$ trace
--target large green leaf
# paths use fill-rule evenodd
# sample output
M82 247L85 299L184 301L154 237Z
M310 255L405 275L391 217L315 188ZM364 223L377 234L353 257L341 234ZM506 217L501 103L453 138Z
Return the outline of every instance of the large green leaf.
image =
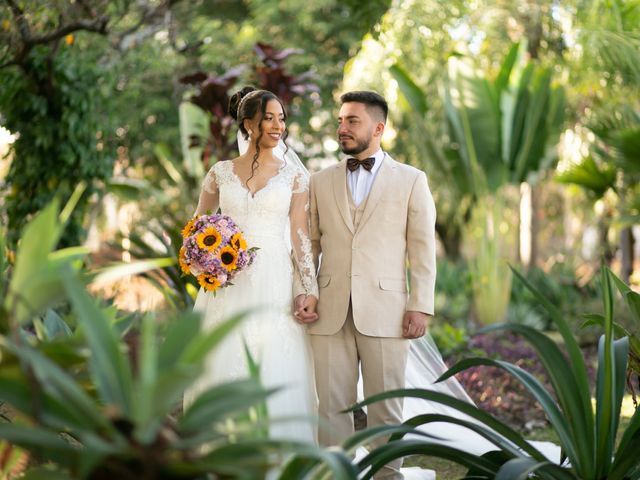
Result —
M577 480L572 474L558 466L549 462L539 462L530 458L524 458L520 457L508 461L500 468L494 480L525 480L531 477L531 474L536 473L542 474L541 478L548 478L556 480ZM550 470L551 475L547 476L543 470Z
M521 454L521 450L505 437L499 434L493 430L477 422L467 419L440 414L425 414L416 416L404 422L404 425L416 428L430 423L441 422L459 425L478 434L486 439L504 452L514 457ZM389 440L395 440L401 438L401 434L393 434ZM438 437L437 430L433 437Z
M426 127L425 116L428 111L428 103L424 92L413 80L410 75L400 64L396 63L390 68L390 72L397 82L400 90L411 110L410 132L415 138L419 154L424 158L423 162L426 163L426 159L446 178L450 179L456 185L458 195L465 196L474 192L469 182L473 180L470 171L462 165L463 161L458 153L437 144L433 136Z
M23 480L70 480L69 473L64 471L59 470L55 470L51 468L42 467L28 470L24 475L20 477Z
M613 446L618 419L617 414L614 418L616 388L615 384L616 378L614 353L613 348L613 310L614 306L613 287L610 277L603 268L601 274L601 283L603 295L604 311L604 334L600 339L598 347L598 367L596 391L596 443L595 447L596 467L595 478L599 478L609 470Z
M501 66L498 74L494 83L495 93L496 98L500 98L503 93L509 84L510 78L515 65L520 59L524 53L523 45L516 41L510 48Z
M599 166L595 161L593 157L589 156L583 159L580 164L574 164L570 167L557 175L555 176L556 181L566 184L574 184L586 189L593 193L596 198L600 198L610 189L615 186L616 170L612 165L607 165Z
M343 480L355 480L358 472L349 459L344 453L337 450L326 450L307 444L274 440L256 440L241 443L223 445L197 461L201 466L208 466L211 471L224 474L231 475L235 478L263 478L264 469L292 453L307 458L317 459L319 465L325 465L329 470L330 474L329 478ZM283 480L302 477L292 475L292 470L285 468L279 477Z
M351 407L351 410L373 403L391 398L402 397L409 397L421 399L445 405L458 411L477 421L488 428L493 430L504 437L509 441L516 445L533 458L544 461L546 457L530 444L517 432L510 427L496 419L488 413L467 402L442 393L428 390L418 389L400 389L385 392L371 396Z
M58 434L42 428L6 423L0 423L0 438L4 439L13 444L34 452L38 452L46 458L52 459L60 465L69 467L77 464L81 455L81 451L62 439Z
M287 449L293 451L294 455L288 459L278 478L281 480L308 478L325 478L330 473L332 478L346 480L358 478L356 470L351 461L345 453L338 449L324 449L315 447L312 445L298 444L289 446ZM324 477L321 475L325 473Z
M493 478L500 466L485 458L477 456L455 448L437 444L432 444L417 440L399 440L380 446L371 452L358 462L358 470L363 471L370 467L372 468L361 477L364 480L372 478L376 472L388 463L396 459L411 455L432 456L449 460L469 468L473 468L487 476L484 478Z
M67 402L62 401L44 391L36 393L22 373L11 375L4 370L0 376L0 399L9 404L17 411L29 416L38 416L43 424L56 428L62 431L69 428L82 429L87 426L86 417L80 412Z
M98 284L103 282L108 283L116 281L133 275L137 275L142 273L176 264L176 259L167 257L169 258L156 258L125 263L120 263L103 268L95 272L94 283Z
M157 411L154 407L158 374L158 349L156 331L156 318L147 314L142 320L137 362L138 368L138 375L134 382L132 391L133 397L133 416L136 427L135 435L141 443L146 444L152 441L155 430L147 428L152 423L158 424L164 420L164 415L156 417Z
M188 364L198 364L203 361L210 351L222 341L246 316L249 310L240 313L221 323L211 330L203 333L192 340L184 350L178 362Z
M159 369L162 371L170 368L176 364L193 342L201 333L201 321L202 315L197 312L183 313L170 319L167 327L162 336L163 338L159 353Z
M15 267L8 294L5 300L5 308L9 311L15 311L15 316L20 322L33 314L31 305L39 302L39 295L47 292L39 292L43 286L41 281L42 271L48 264L48 257L57 243L63 227L58 223L58 213L59 205L57 201L53 201L46 207L26 226L17 250Z
M580 393L574 372L567 369L556 368L566 362L566 358L555 343L548 337L542 333L530 327L516 324L504 324L484 328L478 333L487 333L492 331L509 330L524 336L537 353L550 379L563 413L567 420L567 425L577 453L583 460L591 456L591 441L589 435L588 425L583 420L590 412L584 412L580 415L576 415L575 412L580 412L584 403Z
M96 404L70 375L38 351L25 345L18 345L8 344L11 351L28 365L43 391L50 395L60 404L73 411L78 421L87 429L102 430L106 432L114 432L111 424L101 412Z
M614 462L611 468L610 479L615 480L629 478L630 473L634 470L640 468L640 458L637 454L640 449L640 408L637 408L620 440L617 450L615 454Z
M445 95L445 110L453 128L453 133L467 164L468 172L474 178L470 183L479 187L480 191L484 191L484 177L488 183L489 188L494 189L505 181L505 173L500 161L500 114L498 105L494 101L492 89L486 80L475 75L469 65L452 56L449 62L449 78Z
M606 270L611 282L613 282L616 287L621 294L633 318L634 322L640 325L640 294L634 291L619 278L608 268Z
M596 407L596 424L597 430L596 455L600 472L606 472L610 470L613 455L620 415L622 400L624 396L628 347L628 338L624 337L614 342L611 335L607 339L606 335L600 338L598 353L598 369L596 391L597 402ZM613 342L608 349L607 342Z
M185 411L183 416L180 420L180 428L186 432L196 432L209 428L216 422L220 422L232 414L242 412L264 400L277 389L264 389L256 380L250 379L248 380L241 380L213 387L201 393Z
M72 335L72 331L65 321L52 309L48 309L45 314L42 324L42 335L41 339L50 341L60 337L68 337Z
M572 437L571 426L559 408L554 399L539 380L528 372L508 362L477 357L462 360L445 372L437 381L441 381L469 368L477 366L492 366L502 368L518 380L536 399L543 409L559 438L560 443L573 465L582 465L587 462L586 453L581 443Z
M430 438L439 438L435 435L432 435L416 430L414 423L409 421L398 425L375 425L359 431L357 431L343 442L342 446L345 451L352 452L359 447L371 442L374 438L389 436L395 439L402 438L405 434L412 433Z
M512 181L517 183L526 180L528 172L537 170L544 154L544 150L548 135L545 114L547 113L549 104L551 73L549 69L540 69L533 72L532 84L529 92L530 98L529 107L526 112L521 141L512 167L511 176Z
M411 78L407 71L398 63L396 63L389 68L392 75L398 84L398 86L411 107L417 114L424 118L428 110L425 94L420 88Z
M543 306L557 327L564 341L569 357L569 364L574 373L579 392L579 397L581 400L580 410L578 412L583 418L588 433L588 437L593 438L593 412L591 404L591 398L587 372L582 353L571 329L559 310L535 287L520 273L516 269L512 268L512 270L516 276L534 296L537 301Z
M98 308L77 278L68 271L63 271L62 276L67 295L77 315L77 323L82 327L91 351L90 368L92 375L103 402L118 409L120 415L131 417L132 387L132 373L128 362L121 348L121 343L104 312Z

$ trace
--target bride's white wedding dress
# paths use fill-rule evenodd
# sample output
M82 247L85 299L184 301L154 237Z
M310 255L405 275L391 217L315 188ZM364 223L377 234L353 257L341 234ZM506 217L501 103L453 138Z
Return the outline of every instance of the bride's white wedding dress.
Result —
M308 239L307 207L308 197L308 174L293 163L284 162L278 173L260 190L253 195L234 172L232 161L223 161L215 164L206 176L203 188L204 194L217 209L216 198L222 213L230 216L241 227L249 247L259 247L254 263L234 279L234 285L218 290L215 295L200 289L193 309L203 313L203 328L209 329L236 313L249 309L256 310L212 352L207 360L205 373L184 398L187 404L201 391L213 385L248 377L249 373L245 344L253 359L260 365L260 381L266 387L281 387L279 391L267 398L267 409L271 421L269 435L274 438L315 442L316 399L312 357L305 328L294 320L292 291L293 264L295 260L308 294L318 295ZM290 243L284 239L292 232ZM297 420L282 420L296 416Z

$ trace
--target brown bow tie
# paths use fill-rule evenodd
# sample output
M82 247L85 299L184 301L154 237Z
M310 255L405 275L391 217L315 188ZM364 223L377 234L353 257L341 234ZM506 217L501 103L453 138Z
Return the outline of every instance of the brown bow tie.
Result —
M357 170L361 165L366 171L371 171L375 163L375 157L372 157L361 160L354 158L347 158L347 167L349 171L353 172Z

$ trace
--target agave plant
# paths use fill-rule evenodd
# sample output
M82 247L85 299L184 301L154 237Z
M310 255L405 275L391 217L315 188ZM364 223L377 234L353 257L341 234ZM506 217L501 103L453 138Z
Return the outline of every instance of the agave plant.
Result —
M182 395L202 373L205 357L241 320L241 316L231 318L208 333L201 333L199 314L178 313L161 326L151 314L142 317L139 347L135 355L129 355L119 327L114 324L110 309L101 308L84 288L82 271L59 259L73 257L69 254L54 252L37 257L45 268L34 272L50 272L45 287L70 303L76 326L72 329L59 317L47 314L38 329L45 333L39 336L22 326L32 308L44 306L43 297L31 291L20 269L26 268L23 255L38 255L41 247L35 240L46 238L50 247L56 243L43 234L60 232L55 204L42 211L27 228L21 242L11 282L27 287L20 297L15 286L8 289L12 299L2 311L8 328L0 336L0 402L10 405L14 415L10 422L0 422L0 440L29 452L32 467L23 478L72 479L195 479L208 477L262 478L295 452L329 464L336 478L355 478L355 469L343 453L323 451L311 445L271 440L264 435L265 425L255 420L252 413L272 391L264 389L255 377L209 388L200 393L180 415ZM17 309L23 302L29 308Z
M627 328L621 323L617 322L613 322L613 329L616 336L621 337L627 337L629 340L629 356L627 368L627 385L632 395L634 406L638 409L638 402L633 384L633 375L640 382L640 295L632 290L623 282L619 278L612 276L614 282L629 310L632 324ZM598 314L586 315L587 320L582 326L597 325L606 328L605 318Z
M519 433L471 404L434 391L416 389L387 392L369 398L354 407L359 408L373 402L396 396L414 397L448 406L468 416L470 420L452 416L436 414L421 415L406 421L404 427L421 427L434 422L445 422L466 427L492 442L498 450L479 457L451 446L420 438L404 439L405 431L393 432L394 427L387 427L385 434L393 433L388 443L374 450L357 464L359 471L369 471L363 478L367 478L392 459L410 455L426 455L444 458L469 468L467 478L482 479L570 479L593 480L600 479L619 480L640 478L640 408L636 410L628 425L616 443L624 391L629 341L628 337L614 338L614 285L619 282L611 271L603 269L602 280L604 311L603 319L604 333L599 340L597 381L595 387L595 407L593 406L585 362L577 342L562 314L520 274L514 270L516 277L526 285L548 312L562 336L567 355L548 337L531 327L517 324L507 324L488 327L483 331L511 331L523 336L537 352L552 384L553 392L549 392L537 378L514 364L480 357L462 360L442 375L439 380L444 380L468 368L481 365L499 367L511 374L535 397L546 413L552 428L557 434L562 452L561 465L551 462ZM620 286L636 308L640 300ZM360 435L380 435L380 431L365 432Z

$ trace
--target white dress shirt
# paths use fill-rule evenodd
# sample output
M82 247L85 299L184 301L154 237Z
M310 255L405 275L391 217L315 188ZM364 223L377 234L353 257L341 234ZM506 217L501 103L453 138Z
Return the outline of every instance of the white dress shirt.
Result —
M358 207L368 196L385 155L383 151L380 148L373 156L375 159L375 163L370 172L361 167L354 171L347 170L347 181L355 206Z

